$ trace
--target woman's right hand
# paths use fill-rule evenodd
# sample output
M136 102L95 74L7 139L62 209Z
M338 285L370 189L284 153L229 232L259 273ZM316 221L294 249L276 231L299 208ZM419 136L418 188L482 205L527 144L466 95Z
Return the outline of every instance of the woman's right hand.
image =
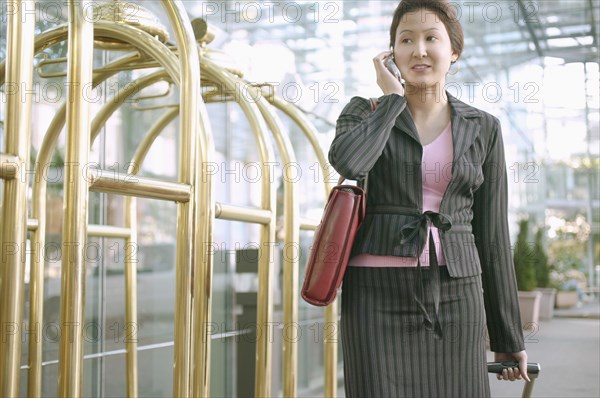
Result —
M394 93L404 96L404 88L398 78L395 77L386 67L384 61L389 57L393 55L391 51L384 51L376 56L373 60L376 72L377 78L377 83L382 90L385 96L386 95Z

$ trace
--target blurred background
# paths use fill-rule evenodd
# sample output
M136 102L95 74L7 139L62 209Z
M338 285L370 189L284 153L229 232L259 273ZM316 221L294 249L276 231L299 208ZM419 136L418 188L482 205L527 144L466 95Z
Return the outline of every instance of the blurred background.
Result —
M540 315L552 318L553 308L575 308L598 303L600 272L600 149L599 0L489 1L474 2L453 1L465 31L465 50L448 75L447 91L463 101L497 116L502 123L509 181L510 226L520 291L551 290L550 307ZM371 58L388 48L389 26L397 1L184 1L190 18L205 18L216 32L215 40L207 46L238 67L250 83L271 84L277 94L304 110L319 132L319 139L325 152L333 138L336 118L352 96L380 97ZM213 318L216 326L212 348L212 396L251 396L254 373L253 340L245 338L255 313L256 272L248 272L256 258L258 226L216 219ZM140 348L140 396L171 396L172 386L175 226L175 204L142 199L138 200L140 274L138 283L139 321L135 331ZM91 326L85 340L85 396L123 396L125 390L123 260L123 240L91 239L87 265L86 314ZM216 201L238 205L257 205L260 200L253 162L258 161L257 148L247 121L236 103L207 104L217 152ZM111 117L92 149L90 160L101 168L124 172L137 144L158 116L150 99L142 104L131 100ZM60 254L64 136L46 173L49 185L46 256L45 322L57 322L60 293ZM320 396L323 388L323 336L328 333L322 311L300 301L299 396ZM297 154L301 216L319 220L324 201L323 177L312 149L295 124L280 114ZM40 67L34 75L35 87L32 160L65 92L63 79L43 76L61 65ZM178 127L174 122L161 134L142 167L141 176L176 179ZM122 225L123 197L90 192L90 223ZM51 330L44 330L44 396L56 396L58 340ZM66 22L67 12L63 1L35 1L36 34ZM97 110L128 82L138 76L136 71L124 71L97 88L92 107ZM275 321L281 321L281 247L276 265ZM6 1L0 1L0 61L6 57ZM273 392L281 395L281 352L274 349ZM66 43L57 43L35 59L65 57ZM301 232L301 276L313 232ZM160 17L164 18L159 1L136 1ZM95 51L98 64L116 58L115 52ZM21 383L25 392L27 347L24 343ZM0 108L0 139L7 116L3 104ZM162 102L177 101L177 90L160 98ZM167 86L149 89L148 95L167 92ZM5 87L0 87L0 105L5 103ZM280 195L282 172L275 170ZM274 343L281 347L281 327ZM568 302L559 302L559 295L567 297Z

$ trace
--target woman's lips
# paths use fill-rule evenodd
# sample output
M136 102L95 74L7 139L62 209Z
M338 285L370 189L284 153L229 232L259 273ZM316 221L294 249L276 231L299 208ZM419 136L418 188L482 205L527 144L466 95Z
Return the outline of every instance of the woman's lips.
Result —
M418 64L420 65L416 65L411 68L413 71L417 71L418 72L426 70L430 68L430 66L428 65L422 64Z

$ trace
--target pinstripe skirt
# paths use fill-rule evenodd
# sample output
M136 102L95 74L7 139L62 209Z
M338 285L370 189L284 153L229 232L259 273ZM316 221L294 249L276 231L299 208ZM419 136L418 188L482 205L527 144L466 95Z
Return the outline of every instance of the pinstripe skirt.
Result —
M375 268L349 266L346 271L342 286L340 327L344 364L345 393L347 398L386 397L468 397L481 398L490 396L486 364L485 329L485 313L480 276L461 278L450 278L446 267L440 267L440 298L439 317L443 334L441 339L423 325L424 319L415 302L415 292L418 274L416 268L390 267ZM433 311L433 301L431 290L430 269L422 268L426 309Z

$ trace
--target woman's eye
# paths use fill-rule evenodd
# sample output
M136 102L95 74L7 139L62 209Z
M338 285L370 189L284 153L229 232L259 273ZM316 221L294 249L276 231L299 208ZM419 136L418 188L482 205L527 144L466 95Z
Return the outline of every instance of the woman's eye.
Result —
M433 36L429 36L428 39L428 40L432 41L437 40L437 37Z
M409 43L411 40L412 39L406 38L405 38L400 41L403 43Z

